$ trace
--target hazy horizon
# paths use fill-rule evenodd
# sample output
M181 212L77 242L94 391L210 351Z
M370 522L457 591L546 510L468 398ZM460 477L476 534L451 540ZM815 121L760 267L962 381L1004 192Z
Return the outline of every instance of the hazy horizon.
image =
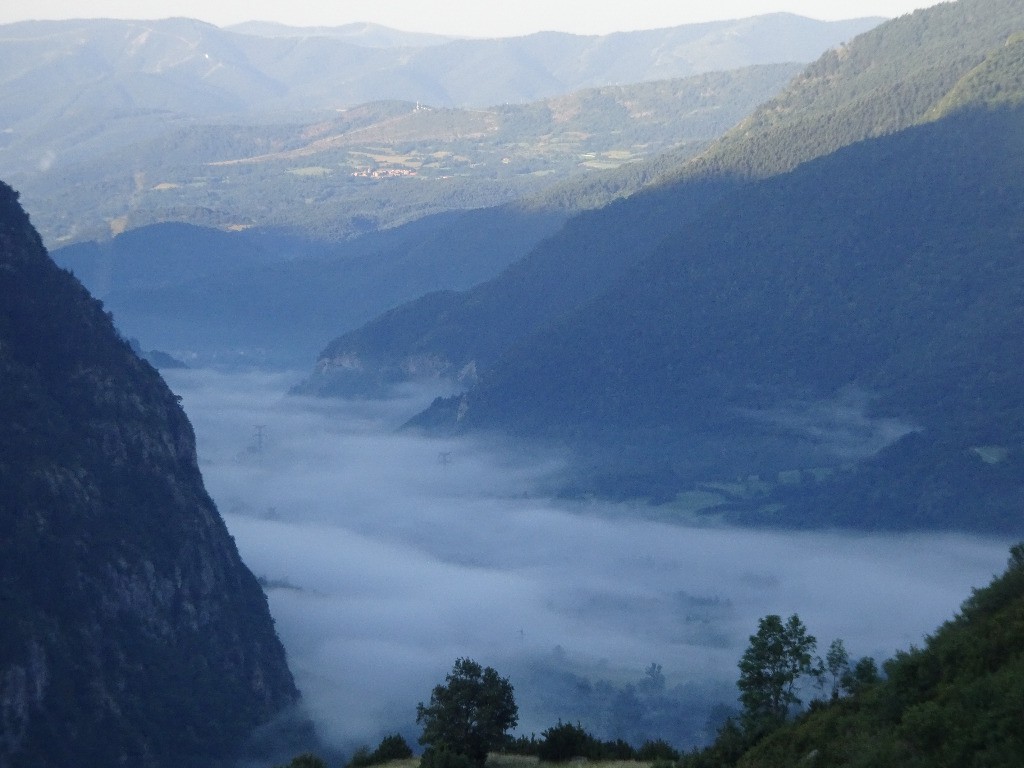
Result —
M298 26L334 26L362 22L375 23L405 31L476 37L512 37L540 31L561 31L579 34L597 34L669 27L710 21L738 19L771 13L786 12L822 20L838 20L878 16L890 18L938 3L933 0L838 0L824 6L816 0L726 0L710 5L681 4L650 0L621 5L604 5L581 13L577 4L536 0L507 5L480 4L464 0L435 0L426 3L410 0L382 3L359 0L342 4L328 4L304 1L283 4L262 0L243 3L235 1L212 5L198 0L143 0L135 3L124 0L96 0L84 6L76 0L40 0L30 5L12 4L0 10L0 24L26 20L92 18L153 19L190 16L222 27L253 20L278 22Z

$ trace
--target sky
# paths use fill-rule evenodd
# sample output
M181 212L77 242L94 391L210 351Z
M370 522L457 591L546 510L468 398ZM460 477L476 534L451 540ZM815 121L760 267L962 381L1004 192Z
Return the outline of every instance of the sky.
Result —
M333 26L356 22L372 22L412 32L425 32L482 37L514 36L539 31L563 31L581 34L596 34L674 26L689 23L740 18L781 11L827 20L874 16L892 17L937 4L932 0L719 0L713 3L681 3L676 0L636 0L626 3L585 4L567 0L522 0L500 3L484 3L477 0L347 0L338 3L321 0L219 0L215 4L205 0L36 0L31 3L0 3L0 24L29 19L107 18L152 19L179 16L198 18L220 26L256 19L281 22L296 26Z
M787 533L668 523L645 507L595 502L557 502L537 492L538 482L561 466L559 456L514 454L479 441L420 438L394 429L431 399L426 391L384 402L319 400L282 395L294 380L287 375L166 371L196 429L201 470L246 564L267 583L270 608L305 702L322 737L342 751L398 730L416 743L415 708L461 657L467 656L511 679L520 708L520 733L539 733L559 720L581 723L602 738L665 738L680 747L693 746L715 703L735 703L736 664L761 616L798 614L824 650L839 637L855 659L867 654L881 661L922 639L953 614L974 586L982 586L1005 567L1010 542L992 538L933 534L876 535L828 532ZM662 699L646 699L639 684L650 664L661 664L666 683Z

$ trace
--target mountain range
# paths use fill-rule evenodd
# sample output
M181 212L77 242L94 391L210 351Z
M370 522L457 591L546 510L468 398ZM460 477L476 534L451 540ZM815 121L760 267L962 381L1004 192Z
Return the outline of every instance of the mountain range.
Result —
M304 366L334 334L361 324L387 308L435 290L467 290L520 258L574 213L629 195L697 152L789 82L805 60L877 23L877 18L829 24L781 14L744 20L597 37L546 34L499 41L415 36L365 24L331 29L298 29L257 23L225 30L188 19L139 22L105 20L13 24L0 28L0 95L9 106L0 137L0 174L16 186L57 262L71 269L113 312L124 335L198 364Z
M382 29L291 30L257 25L231 31L188 19L139 22L106 20L20 23L0 27L0 97L7 107L0 123L0 174L20 190L49 246L107 237L151 223L178 220L219 227L285 226L316 237L333 239L410 220L414 215L510 202L573 173L662 151L706 138L707 127L693 131L697 119L720 133L783 85L802 63L879 22L878 18L825 23L788 15L772 16L590 38L555 33L496 40L426 40ZM379 169L418 173L412 183L362 184L352 173ZM752 68L754 72L700 82L697 76ZM691 83L637 88L640 83L687 80ZM606 139L625 122L624 128L613 144Z
M591 87L676 78L758 64L811 60L827 48L877 25L879 18L826 23L783 13L746 19L600 36L542 33L516 38L438 41L395 32L375 29L371 44L354 28L289 30L265 25L223 29L191 19L152 21L87 20L9 24L0 29L0 55L8 64L0 93L8 107L6 121L15 144L32 129L46 127L51 135L63 135L73 114L85 119L119 107L126 119L154 112L165 118L294 111L309 113L384 99L418 101L437 107L477 107L534 101Z
M414 362L432 360L432 371L451 376L474 370L479 381L463 395L437 403L414 424L447 431L494 430L571 446L578 459L569 489L674 500L702 484L712 484L721 499L709 512L749 523L882 527L946 526L1018 531L1021 467L1019 295L1021 62L1024 7L1006 0L959 0L888 22L810 65L793 83L705 152L667 175L653 189L576 218L501 275L467 292L434 295L397 309L328 345L304 391L337 392L375 375L391 382Z
M387 308L437 289L461 290L492 277L558 228L568 215L635 191L672 164L698 151L786 83L799 67L780 64L659 82L589 90L541 102L490 110L438 112L400 103L365 105L307 135L297 129L272 152L252 135L237 137L228 129L176 145L155 143L135 160L148 178L165 180L132 196L130 223L162 218L187 220L131 228L116 237L76 243L53 250L55 261L70 269L112 310L125 333L176 354L223 364L232 359L305 366L340 328L356 327ZM82 169L82 181L56 193L48 209L81 230L90 216L108 226L104 217L115 213L119 196L95 193L113 182L105 174L113 164ZM204 151L229 152L249 159L196 166ZM210 185L193 183L200 172L229 175ZM213 206L219 221L235 221L229 232L213 227ZM529 199L498 206L494 200L514 200L527 193ZM307 194L325 198L317 205L308 204ZM214 150L201 149L208 138Z

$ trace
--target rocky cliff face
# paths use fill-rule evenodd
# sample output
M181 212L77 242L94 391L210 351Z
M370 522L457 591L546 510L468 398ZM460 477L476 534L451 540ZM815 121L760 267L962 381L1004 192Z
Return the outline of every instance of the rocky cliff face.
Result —
M298 696L261 589L243 562L204 486L197 465L193 431L178 402L154 369L137 357L115 331L109 317L72 276L53 265L11 188L0 183L0 666L0 766L210 766L230 759L253 730L293 705Z

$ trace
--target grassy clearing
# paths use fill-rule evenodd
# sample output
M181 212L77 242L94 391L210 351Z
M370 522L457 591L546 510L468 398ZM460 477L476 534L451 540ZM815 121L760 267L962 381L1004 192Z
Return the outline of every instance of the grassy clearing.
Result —
M387 768L418 768L420 761L419 757L407 758L409 759L393 760L382 764Z
M541 761L537 756L498 754L491 753L488 757L486 768L553 768L557 767L562 768L585 765L589 768L649 768L654 764L647 761L613 760L603 761L591 761L584 758L577 758L567 762L559 763L550 763Z
M311 177L319 177L328 175L332 173L332 169L321 166L307 166L288 169L288 173L298 176Z
M405 166L412 167L418 167L423 161L422 155L416 154L401 154L384 151L368 152L352 152L351 155L361 155L370 159L375 162L380 164Z

